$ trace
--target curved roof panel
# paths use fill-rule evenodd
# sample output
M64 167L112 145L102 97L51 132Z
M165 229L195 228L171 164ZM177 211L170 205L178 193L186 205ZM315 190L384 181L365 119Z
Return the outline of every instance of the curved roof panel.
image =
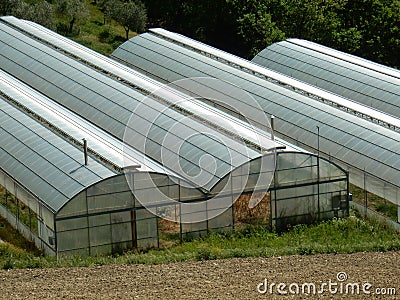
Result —
M127 166L141 166L136 168L139 171L163 173L167 171L163 166L148 158L144 159L140 153L81 117L55 102L1 70L0 71L0 92L27 110L45 120L64 134L79 142L84 138L87 140L88 148L105 160L120 169L122 169Z
M226 124L230 123L235 130L230 134L240 135L240 137L258 146L269 149L274 147L269 135L261 132L257 132L257 138L254 139L255 128L250 126L245 122L235 119L224 113L193 99L186 94L183 94L176 90L138 72L115 60L100 54L69 39L62 36L42 26L29 21L23 20L10 16L0 17L0 20L22 31L43 42L72 55L79 58L79 60L84 61L90 65L132 85L148 93L153 93L158 97L169 103L204 119L212 123L218 127L222 127L227 130Z
M160 163L166 163L164 158L177 157L174 149L175 145L183 145L182 150L179 154L179 162L169 162L168 167L174 172L187 179L192 177L196 172L204 171L210 179L203 187L208 190L235 167L261 155L260 152L248 147L243 147L243 143L228 137L198 121L186 118L184 114L170 108L170 106L154 99L105 75L98 71L38 41L3 23L0 23L0 63L5 71L34 88L48 97L106 131L118 139L122 141L128 123L132 116L137 120L129 129L136 137L130 141L132 147ZM201 163L200 158L209 155L215 160L216 166L215 172L208 171ZM171 128L178 124L182 131L171 134ZM190 139L185 138L193 134L197 136ZM168 143L164 141L168 135Z
M188 38L180 34L170 32L160 28L153 28L148 31L154 34L184 47L203 54L252 74L287 87L289 89L294 90L302 94L306 94L311 97L322 102L341 109L387 128L400 132L400 119L366 105L322 89L296 79L277 72L271 69L268 69L244 59L225 52Z
M399 134L298 93L283 87L278 84L240 70L240 67L231 64L225 59L212 58L205 49L199 49L205 45L199 43L198 47L195 52L196 42L185 37L178 42L167 37L149 33L145 33L131 39L119 47L112 56L130 66L165 82L170 82L189 77L208 76L222 79L232 83L250 93L258 102L264 111L277 117L275 130L279 136L292 141L296 141L309 149L317 150L317 125L320 129L320 150L346 164L368 172L399 188L400 164ZM240 99L235 99L234 107L239 108L243 112L255 109ZM210 52L216 52L215 48L210 47ZM185 45L186 41L190 46Z
M0 96L0 154L1 168L23 186L42 201L49 208L55 212L59 209L75 195L89 186L103 179L116 175L116 173L89 157L89 163L85 167L83 151L74 146L64 139L9 103Z
M257 64L318 87L336 94L369 106L399 118L400 116L400 72L396 70L335 50L308 41L296 39L288 39L288 40L276 43L268 47L259 53L252 61Z

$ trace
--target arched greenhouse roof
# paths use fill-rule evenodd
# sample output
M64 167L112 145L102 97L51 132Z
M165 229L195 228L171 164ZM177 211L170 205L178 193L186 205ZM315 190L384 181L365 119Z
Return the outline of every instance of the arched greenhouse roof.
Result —
M260 151L251 147L243 146L242 142L223 134L217 130L197 120L185 118L184 114L166 104L151 97L145 93L139 83L133 88L122 83L74 57L68 55L1 21L0 26L0 43L1 47L0 62L4 71L28 85L48 98L103 130L118 140L123 141L124 133L132 115L137 119L133 126L127 128L136 136L131 142L133 148L160 164L165 164L164 157L176 157L171 145L184 143L184 151L178 153L179 162L168 164L167 169L187 179L192 174L203 170L211 179L201 187L208 191L222 178L236 167L254 158L262 155ZM212 173L200 165L199 158L205 155L210 155L216 160L216 171ZM176 134L170 134L169 129L178 124L183 128L183 135ZM184 140L188 135L194 137L189 141ZM168 143L163 142L168 133ZM142 75L137 80L144 80ZM146 134L148 128L152 129Z
M182 88L178 85L169 86L111 58L106 57L34 23L10 17L0 17L0 183L5 196L1 202L1 212L47 253L55 255L87 254L94 255L134 248L159 247L158 217L166 217L172 221L181 223L180 232L182 238L191 234L200 235L211 230L232 229L234 224L234 199L244 194L252 194L249 205L261 200L268 193L275 208L270 221L280 229L304 215L305 222L315 214L309 203L318 201L318 214L323 218L348 215L348 173L335 163L309 152L274 135L269 126L269 120L275 119L264 113L263 103L255 103L242 82L262 86L259 78L253 78L247 73L240 73L242 81L227 83L226 76L203 83L200 78L189 78L194 90ZM229 98L235 101L232 112L213 104L215 99L230 106ZM197 94L206 88L213 96ZM246 122L245 116L253 119L259 126ZM217 64L206 61L200 55L198 63Z
M6 101L3 96L0 96L0 152L1 170L29 191L53 212L57 211L74 196L86 188L102 180L116 175L117 173L94 159L90 158L87 166L84 165L83 151L46 127L45 125L32 118L27 114Z
M368 106L372 107L396 117L400 117L400 71L382 65L308 41L299 39L288 39L288 40L276 43L268 47L255 56L252 61L257 64L310 84Z
M393 194L385 195L397 204L400 185L398 179L400 175L400 151L399 146L400 134L396 132L316 100L304 93L289 89L278 82L259 76L255 70L253 75L251 64L256 68L260 66L246 62L246 71L242 71L244 60L183 36L160 29L152 29L148 32L134 37L119 47L111 56L118 60L125 63L135 69L164 82L171 82L189 77L197 77L208 76L228 81L250 93L257 101L266 113L274 115L276 119L275 133L281 137L316 152L319 144L321 153L332 158L348 169L352 169L350 178L355 184L360 185L362 180L358 173L365 171L383 184L393 187ZM237 98L234 106L242 111L251 112L255 108Z

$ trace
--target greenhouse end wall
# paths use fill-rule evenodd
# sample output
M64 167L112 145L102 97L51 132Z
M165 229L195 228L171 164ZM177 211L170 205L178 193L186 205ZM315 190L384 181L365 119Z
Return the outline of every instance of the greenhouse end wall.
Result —
M126 180L125 176L122 174L117 176L103 181L93 186L88 188L72 199L66 206L61 209L56 218L57 240L57 255L96 255L123 252L128 249L137 248L149 248L158 246L157 218L140 205L134 198L131 190Z
M349 197L348 174L345 170L329 161L312 154L304 154L292 152L283 152L278 155L277 164L277 169L275 173L274 181L271 187L271 215L272 227L279 231L287 230L291 226L298 224L309 224L318 221L330 219L336 217L347 217L349 214Z
M165 215L175 222L181 222L180 230L181 238L201 236L213 231L230 230L234 229L234 213L232 204L239 193L239 188L244 188L244 193L259 192L271 192L271 218L273 226L276 230L284 230L287 226L335 217L343 217L348 215L348 178L345 171L330 162L311 154L295 152L277 152L276 172L269 190L262 181L272 175L270 170L261 168L260 159L256 159L234 170L215 187L214 191L207 195L196 188L191 188L180 179L158 173L134 172L128 177L122 174L106 179L80 192L54 215L36 199L3 172L0 175L0 184L31 208L37 216L37 229L33 230L20 220L1 202L0 213L28 238L35 241L36 245L48 255L78 255L89 256L122 252L133 248L144 249L159 247L159 237L158 218L154 212L161 216ZM190 223L195 214L203 216L205 221ZM195 203L197 205L184 207L183 203ZM214 199L207 202L207 197ZM211 218L206 218L211 215L216 215ZM144 203L145 198L150 202ZM192 211L195 206L197 211Z

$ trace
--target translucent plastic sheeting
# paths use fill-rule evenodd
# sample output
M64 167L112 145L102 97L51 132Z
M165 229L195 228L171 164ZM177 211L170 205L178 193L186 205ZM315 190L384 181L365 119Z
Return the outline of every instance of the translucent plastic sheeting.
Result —
M377 109L399 118L400 116L400 72L396 70L331 49L307 41L294 39L288 40L274 44L261 51L252 61L258 64L291 77L318 87Z
M163 164L168 157L176 157L175 145L184 145L183 151L178 154L180 158L179 162L168 164L172 171L185 178L190 177L197 172L204 171L210 179L203 187L209 189L234 168L246 162L250 159L260 156L259 152L245 146L239 141L230 138L201 123L187 117L181 113L158 101L122 84L79 62L39 42L4 24L0 24L0 43L1 47L0 62L4 70L44 94L48 97L96 125L122 141L129 120L135 119L134 126L127 128L134 138L129 141L131 146L145 155ZM209 156L215 160L215 170L209 171L200 165L199 157ZM170 129L178 124L180 128L179 132L174 132ZM186 139L190 134L195 134L191 140Z
M305 154L293 152L280 152L277 157L277 168L273 188L271 191L271 213L272 225L279 231L286 230L288 225L292 225L300 223L311 223L318 220L330 219L334 217L343 217L348 216L349 211L347 174L344 170L326 159L321 158L313 154Z
M15 180L20 183L54 212L64 205L69 199L87 187L105 178L113 176L116 174L91 158L86 167L83 163L83 152L27 115L0 98L0 137L1 141L0 148L1 168Z
M225 62L230 65L254 75L274 81L302 93L306 93L319 98L324 101L329 103L333 106L348 110L357 115L362 115L365 119L370 119L377 123L390 128L394 128L400 132L400 120L397 118L361 103L355 99L351 99L340 96L333 93L316 87L312 85L277 72L272 69L268 69L244 59L189 38L182 35L159 28L153 28L148 31L160 37L172 41L177 44L201 53L210 57L214 57L219 61ZM375 64L361 59L357 59L353 56L344 54L331 49L329 53L334 54L352 62L357 61L357 63L363 66L368 66L375 70L385 71L392 76L400 78L400 73L396 70ZM294 39L290 39L291 42L295 42L314 46L315 49L317 44L302 40ZM324 48L321 45L317 48Z
M91 65L101 69L108 73L134 85L141 89L160 97L165 101L189 112L195 115L203 118L217 126L227 129L235 127L234 134L238 134L243 138L253 143L263 146L267 149L276 147L270 140L270 136L263 138L261 142L258 140L266 134L259 131L255 139L254 134L255 127L250 127L247 123L236 120L229 116L187 96L148 77L139 72L137 72L116 61L85 47L52 31L42 26L29 21L19 19L12 16L1 17L2 21L13 26L26 33L70 54L78 57ZM230 122L230 126L225 125ZM223 88L220 86L218 90Z
M88 148L94 151L115 165L121 168L127 165L138 166L137 171L153 171L162 173L166 171L162 166L148 158L144 160L142 155L135 150L86 120L33 89L1 70L0 71L0 91L5 95L21 105L25 107L54 126L60 129L78 142L82 142L83 137L87 140Z
M287 40L290 42L320 52L324 53L331 56L342 60L347 61L353 64L362 66L369 69L376 71L383 74L389 75L393 77L400 78L400 71L396 69L383 65L373 62L369 60L336 50L313 42L300 39L292 38Z
M399 188L400 164L400 151L399 147L400 135L397 133L322 103L256 76L251 75L234 67L230 66L226 62L211 58L178 44L151 34L146 33L133 38L122 45L113 53L113 57L156 78L160 78L166 82L170 82L192 76L209 76L222 79L232 83L250 93L258 102L265 112L272 114L276 117L275 130L278 136L314 151L320 146L321 154L335 158L344 166L348 165L376 176L378 180L383 180ZM239 99L235 99L236 103L232 105L244 112L254 109ZM391 199L397 203L398 199Z

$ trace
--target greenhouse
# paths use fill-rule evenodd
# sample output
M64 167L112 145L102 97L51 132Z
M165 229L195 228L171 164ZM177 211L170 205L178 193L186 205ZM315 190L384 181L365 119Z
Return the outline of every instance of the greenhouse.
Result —
M377 109L399 118L400 114L400 71L348 54L305 40L295 39L288 39L288 40L276 43L268 47L259 53L252 61L255 63L310 84L360 103Z
M159 218L165 218L178 224L181 239L205 234L217 230L231 230L235 227L234 203L241 195L264 193L269 197L271 225L277 230L285 230L288 225L337 217L347 216L349 208L348 188L348 172L332 162L275 137L271 131L252 128L249 124L216 108L198 101L185 93L174 89L58 35L36 24L4 16L0 22L0 124L0 214L48 255L95 255L119 252L134 248L145 249L159 246Z
M400 133L392 128L388 128L374 121L383 118L381 112L366 107L375 118L360 118L361 113L348 113L348 107L344 109L333 106L317 99L307 91L316 88L292 79L288 77L181 35L161 29L150 29L149 32L136 36L126 42L113 52L112 57L132 68L163 82L174 83L175 88L179 89L179 81L190 76L194 82L205 76L212 77L227 81L241 88L253 96L265 113L274 115L276 119L275 131L276 135L309 151L320 154L331 161L335 162L350 172L351 183L386 199L398 207L400 200L400 150L399 145ZM256 111L253 106L239 99L232 99L235 107L241 107L240 111ZM217 108L237 117L237 112L221 106ZM250 121L262 129L264 124L255 117ZM398 127L399 120L392 116L393 124ZM204 85L200 88L217 88ZM342 98L349 105L353 102ZM298 84L304 85L301 89Z

